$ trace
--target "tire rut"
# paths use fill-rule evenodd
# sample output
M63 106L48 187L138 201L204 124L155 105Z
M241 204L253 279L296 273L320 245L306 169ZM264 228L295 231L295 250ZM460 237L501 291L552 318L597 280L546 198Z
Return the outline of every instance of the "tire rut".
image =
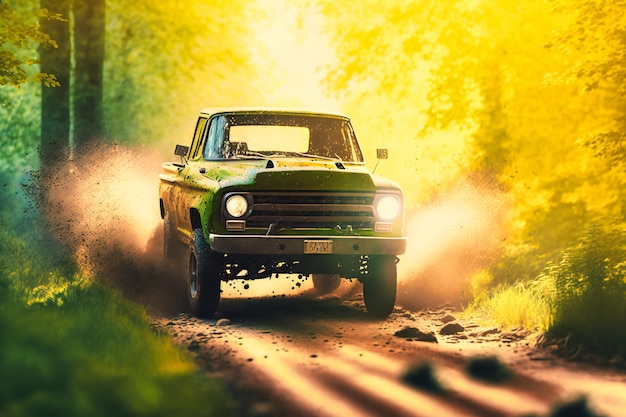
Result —
M439 316L451 311L418 313L397 310L387 321L371 320L359 305L359 298L349 300L302 298L288 299L246 299L227 301L221 311L233 324L217 327L217 320L200 320L184 314L174 318L155 319L155 325L171 334L175 342L188 348L207 370L225 379L241 404L241 415L270 416L294 415L309 416L476 416L489 417L526 415L547 416L555 404L571 398L572 390L561 386L563 379L544 377L536 371L556 365L554 361L531 361L532 345L522 339L509 343L478 336L466 340L437 334L438 343L417 342L394 336L399 329L412 325L429 330L440 328ZM482 380L468 371L468 365L479 352L486 357L493 355L504 358L501 365L511 372L504 381ZM416 366L427 366L435 385L407 379L409 369ZM608 411L624 404L618 400ZM619 388L622 381L618 377L615 387Z

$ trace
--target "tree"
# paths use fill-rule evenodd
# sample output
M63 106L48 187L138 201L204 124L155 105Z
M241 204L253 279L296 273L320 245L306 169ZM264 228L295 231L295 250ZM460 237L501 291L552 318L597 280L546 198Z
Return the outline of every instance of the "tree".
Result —
M250 3L242 0L222 1L200 0L191 5L174 0L156 1L138 0L132 4L119 0L109 0L107 4L107 49L104 76L104 118L109 134L117 141L131 143L158 143L168 140L167 150L169 155L174 138L190 128L199 109L205 107L259 102L262 98L258 91L259 68L251 58L254 54L249 40L253 35L250 23L259 18Z
M572 64L562 71L550 75L549 81L558 86L573 85L579 88L581 99L591 106L601 103L593 113L593 119L589 124L589 128L579 136L579 143L592 151L595 156L604 162L605 172L601 174L602 182L611 184L611 192L615 197L608 207L607 215L619 216L626 223L626 121L626 22L623 18L626 8L626 2L610 0L552 0L555 12L565 17L568 23L560 28L548 46L563 53Z
M59 39L59 48L52 51L41 50L42 69L58 75L61 87L54 90L44 89L42 93L42 131L40 156L44 168L68 155L71 147L75 148L82 143L102 135L102 101L104 53L104 35L105 31L104 0L89 1L51 0L41 0L41 5L61 15L74 17L73 31L66 21L54 22L41 20L44 30ZM72 56L76 67L71 66Z
M416 189L445 189L445 184L463 175L474 180L487 180L484 185L505 190L513 203L507 252L500 276L510 280L534 278L548 260L557 260L562 250L581 233L590 217L614 212L614 195L623 195L620 186L592 156L592 147L580 147L576 139L590 132L593 121L606 120L600 95L583 99L572 84L546 82L552 74L566 72L568 59L581 58L573 49L579 46L573 31L564 32L576 43L569 52L557 47L547 48L555 30L567 25L567 20L543 1L511 2L503 0L461 1L391 1L376 7L361 7L352 14L341 13L341 5L324 0L319 3L336 43L338 60L328 80L330 89L339 92L350 101L356 121L363 116L374 138L394 138L389 144L403 143L396 151L401 162L393 176L400 179L410 201L421 201L410 194ZM612 37L611 45L617 45L620 25L609 23L623 15L614 10L606 23L597 23L599 18L608 13L608 1L562 1L585 16L587 34L593 21ZM607 76L617 77L620 53L612 54L614 65L602 68ZM589 50L601 50L602 42L589 43ZM612 148L604 143L599 149L605 152ZM624 144L614 136L612 143ZM603 12L591 13L598 6ZM578 26L569 27L582 34ZM408 169L415 175L405 175Z
M91 0L87 1L73 1L74 26L75 68L73 95L74 146L80 148L80 144L86 144L96 138L101 138L103 134L103 69L105 58L105 0Z
M43 31L57 41L56 49L40 48L41 72L48 74L54 74L59 84L56 88L43 88L41 98L41 143L39 151L42 170L50 168L67 154L69 146L70 117L70 33L67 20L51 20L42 15L40 22ZM40 0L41 7L54 13L58 16L69 16L69 0Z

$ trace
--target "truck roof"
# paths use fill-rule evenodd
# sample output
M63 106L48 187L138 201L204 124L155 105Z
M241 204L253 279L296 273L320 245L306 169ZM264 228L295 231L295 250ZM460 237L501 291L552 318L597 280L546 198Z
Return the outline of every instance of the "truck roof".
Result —
M217 107L213 108L203 108L200 113L209 117L215 114L226 113L253 113L276 114L303 115L328 117L341 118L349 120L349 117L341 113L309 109L287 108L259 107Z

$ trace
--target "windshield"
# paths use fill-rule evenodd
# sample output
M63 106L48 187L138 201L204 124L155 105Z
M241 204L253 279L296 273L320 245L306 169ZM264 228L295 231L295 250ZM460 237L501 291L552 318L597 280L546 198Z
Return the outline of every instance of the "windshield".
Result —
M225 119L224 136L219 150L222 158L270 157L291 156L339 160L350 162L363 162L363 158L350 123L347 119L330 117L280 114L232 114L221 117Z

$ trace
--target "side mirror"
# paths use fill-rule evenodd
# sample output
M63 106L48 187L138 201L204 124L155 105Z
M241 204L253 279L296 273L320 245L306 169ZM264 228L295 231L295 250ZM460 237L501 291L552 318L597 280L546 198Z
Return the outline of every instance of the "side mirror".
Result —
M179 156L184 157L187 155L189 148L188 146L180 145L176 145L176 147L174 153L175 155Z
M379 148L376 150L377 154L377 159L379 160L384 159L388 159L388 149L384 148Z

